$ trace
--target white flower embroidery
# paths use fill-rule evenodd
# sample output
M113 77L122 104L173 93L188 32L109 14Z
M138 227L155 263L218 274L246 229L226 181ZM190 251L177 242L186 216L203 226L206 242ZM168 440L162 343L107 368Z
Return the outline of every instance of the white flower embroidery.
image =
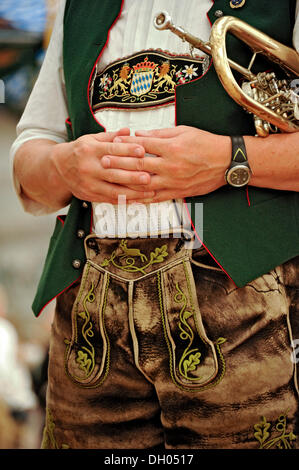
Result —
M105 88L105 87L109 82L110 77L109 77L107 73L103 75L100 80L100 86L101 88Z
M194 76L196 76L199 75L195 72L199 69L198 68L197 66L195 69L194 64L190 64L192 65L185 65L185 70L183 70L183 72L187 79L187 77L191 79Z

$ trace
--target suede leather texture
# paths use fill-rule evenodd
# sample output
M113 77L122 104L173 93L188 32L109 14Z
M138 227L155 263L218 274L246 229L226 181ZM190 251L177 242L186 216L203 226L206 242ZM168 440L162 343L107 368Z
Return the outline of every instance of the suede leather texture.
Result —
M105 449L153 449L159 447L170 449L223 449L298 448L298 396L296 363L291 360L291 340L299 337L298 318L299 304L298 259L290 261L238 289L210 260L203 250L194 251L179 238L131 239L99 239L92 235L84 241L87 260L82 278L58 298L51 339L47 404L47 417L42 448Z

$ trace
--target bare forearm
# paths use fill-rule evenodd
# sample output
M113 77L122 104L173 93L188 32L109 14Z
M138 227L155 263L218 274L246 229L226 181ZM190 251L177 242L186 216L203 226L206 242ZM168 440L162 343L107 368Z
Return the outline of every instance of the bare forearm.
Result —
M148 154L157 154L161 158L147 157L144 161L144 170L151 172L152 176L149 188L157 192L153 202L177 198L208 194L227 184L225 178L226 169L230 166L232 154L231 139L226 136L218 135L188 126L177 126L176 128L160 129L149 131L136 131L136 135L121 137L122 142L140 143ZM248 158L253 174L249 184L258 187L292 191L299 191L299 132L292 134L283 134L271 135L266 138L249 136L245 136L245 141ZM124 161L120 162L118 158L110 158L110 168L118 168Z
M15 173L21 185L23 193L32 200L57 210L67 205L73 195L84 201L105 202L117 204L119 196L123 194L128 200L140 200L152 197L155 192L142 189L150 180L150 175L143 171L134 171L105 169L102 165L101 161L104 156L108 155L112 156L129 157L133 159L144 159L144 150L141 146L134 144L113 143L113 139L119 135L125 135L129 133L129 129L125 128L115 132L111 132L85 135L72 142L58 144L50 140L38 139L29 141L21 146L15 156ZM133 190L128 187L136 184L137 189Z
M23 194L31 199L56 210L60 209L68 204L72 195L64 181L59 174L53 162L52 155L55 146L64 144L58 144L52 140L42 139L33 139L23 144L16 153L14 163L14 168L15 174L21 186Z
M299 133L291 134L276 134L271 135L266 138L259 138L246 136L245 140L248 158L253 174L250 183L253 186L277 189L282 190L299 191Z

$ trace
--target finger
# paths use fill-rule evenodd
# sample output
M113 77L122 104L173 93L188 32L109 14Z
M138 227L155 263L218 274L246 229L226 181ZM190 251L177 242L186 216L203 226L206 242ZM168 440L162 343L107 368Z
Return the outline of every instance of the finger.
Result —
M127 127L125 127L113 132L102 132L91 134L97 141L101 142L105 142L109 141L112 142L114 138L115 138L118 136L129 136L130 134L130 129Z
M157 192L156 194L152 199L152 203L156 203L160 202L169 201L175 199L176 197L173 190L165 190L167 189Z
M128 186L143 185L147 185L151 182L151 177L148 173L144 172L137 172L129 171L121 169L108 169L103 172L102 178L106 181L110 183L118 184Z
M155 155L160 155L164 154L167 150L169 144L166 139L154 137L132 136L119 136L113 140L114 142L125 143L129 143L138 145L142 146L147 153Z
M182 133L183 129L179 127L175 127L173 128L154 129L150 130L137 130L135 133L136 136L152 137L165 138L171 138L176 136Z
M181 198L181 196L177 196L175 195L175 191L171 190L163 190L158 192L157 191L156 195L150 198L134 200L129 201L131 202L144 203L144 204L155 203L173 200L173 199L177 198Z
M156 193L160 191L168 188L167 182L165 178L161 177L158 175L153 175L152 177L151 175L151 180L149 184L144 189L156 192ZM132 189L137 190L138 188L137 186L133 184L134 185L129 184L128 187L130 187ZM173 183L171 183L171 187L173 188Z
M155 174L165 172L165 161L158 157L135 158L127 157L109 156L105 156L101 159L101 163L104 168L111 168L127 170L134 171L144 171Z
M143 158L145 154L145 150L141 145L132 143L123 143L107 142L103 142L97 146L98 153L101 158L104 156L123 156L130 157ZM106 163L108 165L108 159Z
M112 191L112 195L115 196L115 193L113 193L114 190L117 194L117 198L118 200L119 196L124 196L128 199L132 200L133 199L143 199L152 198L156 195L154 191L143 191L133 190L125 186L113 185L108 185L110 186L109 191L113 190ZM117 199L114 196L113 199Z
M122 128L117 131L116 132L117 136L120 135L130 135L130 129L127 127L123 127L125 128Z
M104 198L117 203L120 197L125 198L129 200L136 199L136 200L152 198L156 195L154 191L146 191L134 190L122 185L112 184L101 180L100 188L99 192L95 192L89 195L89 198L85 200L90 200L94 202L102 202Z

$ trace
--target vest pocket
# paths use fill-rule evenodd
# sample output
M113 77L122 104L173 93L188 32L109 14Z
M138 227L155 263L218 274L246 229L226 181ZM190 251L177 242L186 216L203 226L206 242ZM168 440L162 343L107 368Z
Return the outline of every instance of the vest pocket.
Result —
M110 345L105 326L106 288L108 286L109 276L96 270L87 262L85 266L79 291L73 306L71 317L72 321L72 339L65 339L66 348L65 355L65 369L70 379L82 387L91 388L99 386L103 383L108 374L109 368Z

